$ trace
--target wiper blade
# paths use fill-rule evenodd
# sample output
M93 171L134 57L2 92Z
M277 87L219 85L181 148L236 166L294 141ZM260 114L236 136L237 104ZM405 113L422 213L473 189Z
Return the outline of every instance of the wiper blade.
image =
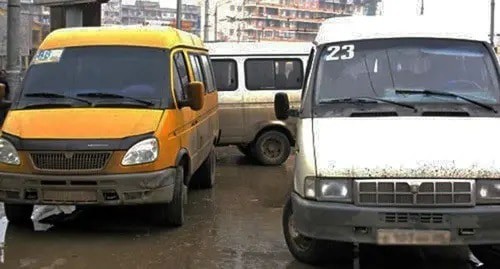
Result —
M31 97L50 98L57 98L74 100L85 103L89 105L92 105L92 102L89 101L84 99L74 97L56 93L46 92L34 92L36 93L32 93L24 94L25 97Z
M24 109L30 109L47 108L70 108L74 106L68 103L30 103L32 104L28 104L22 107Z
M415 111L415 113L418 109L414 106L390 100L380 98L372 97L351 97L349 98L339 98L322 100L321 99L320 104L324 104L345 103L386 103L395 105L411 109Z
M435 96L452 97L457 98L476 105L483 108L493 112L498 114L498 112L494 107L461 95L449 92L441 91L425 90L401 89L394 92L397 94L407 94L428 95Z
M152 106L155 104L151 102L123 95L116 94L112 93L101 93L97 92L99 93L86 93L78 94L77 96L83 97L98 98L109 98L122 99L126 99L131 100L136 102L141 103L148 106Z

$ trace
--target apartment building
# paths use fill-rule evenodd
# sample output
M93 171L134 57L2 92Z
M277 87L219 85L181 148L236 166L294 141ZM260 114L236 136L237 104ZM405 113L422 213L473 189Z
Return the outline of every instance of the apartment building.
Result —
M215 18L214 28L218 41L312 41L317 33L320 25L324 19L339 16L364 15L375 15L377 12L379 0L237 0L223 1L216 1L214 10Z
M152 25L159 25L174 26L176 23L176 9L172 8L167 8L161 7L159 1L136 0L134 4L125 4L120 0L111 0L102 6L102 25L143 25L147 24ZM200 35L200 31L201 11L200 7L196 5L184 4L182 11L182 29L195 34Z
M37 5L33 5L30 1L25 0L21 1L21 6L20 29L21 33L19 37L20 41L20 52L19 50L21 67L23 69L27 68L30 59L38 47L50 30L50 13L48 8ZM6 64L7 46L7 0L0 0L0 68L5 68Z

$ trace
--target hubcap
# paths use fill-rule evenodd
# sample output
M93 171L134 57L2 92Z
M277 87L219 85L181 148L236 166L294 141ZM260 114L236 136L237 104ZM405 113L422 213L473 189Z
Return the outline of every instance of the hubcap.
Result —
M308 250L311 247L312 241L311 239L303 236L296 230L295 225L293 219L293 213L289 216L288 223L288 228L291 240L298 250L304 251Z
M278 139L272 138L268 138L268 139L263 142L265 143L262 143L261 149L265 156L269 157L267 158L275 159L279 158L282 154L284 150L283 149L283 145Z

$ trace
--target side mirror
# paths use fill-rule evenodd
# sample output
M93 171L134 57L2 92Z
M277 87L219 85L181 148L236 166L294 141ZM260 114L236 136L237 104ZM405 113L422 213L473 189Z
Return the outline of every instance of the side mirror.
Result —
M281 120L285 120L289 118L290 109L290 105L288 95L285 93L278 93L275 95L274 106L275 114L277 119Z
M2 83L0 83L0 100L4 100L6 95L6 85Z
M202 109L204 105L204 102L205 88L202 82L191 82L188 87L189 92L188 93L188 104L193 110L198 111Z

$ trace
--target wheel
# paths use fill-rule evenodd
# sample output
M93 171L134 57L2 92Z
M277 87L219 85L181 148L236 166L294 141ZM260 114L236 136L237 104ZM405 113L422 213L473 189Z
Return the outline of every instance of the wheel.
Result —
M245 156L250 157L251 157L252 153L251 152L251 147L248 145L238 145L237 147L239 151L245 155Z
M288 158L291 152L290 143L287 136L281 132L277 131L267 131L258 137L253 148L253 152L255 157L261 164L266 165L279 165L285 162Z
M193 181L192 179L193 184L194 184L200 188L205 189L209 189L213 187L215 183L216 158L215 150L213 147L209 155L198 170L193 176Z
M4 208L5 214L10 223L15 224L28 224L32 223L31 217L32 215L34 206L32 205L18 204L4 204Z
M484 264L486 268L500 268L500 244L497 244L493 245L479 245L469 246L469 247L471 251L478 260Z
M301 262L312 265L321 265L331 261L347 261L353 257L353 244L313 239L302 235L295 229L291 199L289 199L284 208L282 222L285 240L289 250L296 259Z
M164 204L154 205L152 213L156 222L161 225L170 225L175 227L179 227L183 225L184 221L184 202L186 198L187 192L184 183L184 169L181 165L177 169L173 198L170 203Z

